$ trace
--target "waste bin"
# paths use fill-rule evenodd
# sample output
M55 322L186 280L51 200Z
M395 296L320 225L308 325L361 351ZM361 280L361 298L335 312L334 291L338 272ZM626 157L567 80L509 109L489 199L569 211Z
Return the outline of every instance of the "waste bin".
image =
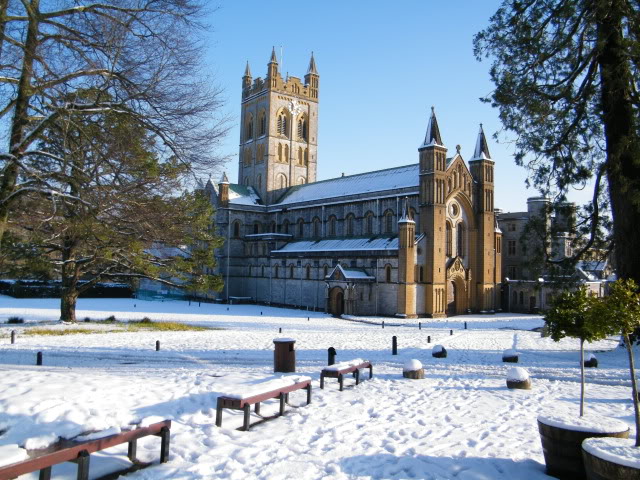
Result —
M274 355L274 372L295 372L295 353L294 344L296 340L289 338L277 338L273 340L275 346Z

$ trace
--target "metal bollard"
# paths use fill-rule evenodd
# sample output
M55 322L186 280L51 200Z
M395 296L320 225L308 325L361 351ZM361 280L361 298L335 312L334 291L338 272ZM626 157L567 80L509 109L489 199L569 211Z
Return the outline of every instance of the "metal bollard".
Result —
M427 339L427 343L430 343L431 341L431 336L428 336Z
M156 348L155 346L156 351L159 351L160 349L160 342L158 339L156 342Z
M419 330L421 330L421 322L419 322Z
M392 355L397 355L397 336L393 336L392 339Z
M385 323L383 319L382 323L382 327L384 330L385 326Z
M335 357L337 354L337 353L334 347L329 347L328 350L328 365L332 365L335 364Z
M282 328L279 328L279 333L282 333Z
M37 352L37 360L36 365L38 366L42 366L43 362L43 356L42 352Z
M15 330L12 330L11 333L11 344L15 344L16 333Z
M453 330L450 330L450 335L453 335Z
M467 323L465 320L464 324L464 328L466 331L467 327Z

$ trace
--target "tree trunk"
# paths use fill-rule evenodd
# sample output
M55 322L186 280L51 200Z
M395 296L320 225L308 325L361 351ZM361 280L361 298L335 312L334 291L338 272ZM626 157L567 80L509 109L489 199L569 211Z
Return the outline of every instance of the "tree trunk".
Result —
M76 323L76 305L78 297L76 293L63 290L61 296L61 308L60 306L61 313L60 320L65 322L69 322Z
M581 383L580 406L580 416L582 417L584 414L584 409L585 387L585 379L584 356L584 339L580 338L580 354L581 376Z
M9 152L18 160L23 153L25 148L21 144L24 137L24 133L29 122L29 103L31 95L31 85L33 74L33 65L37 54L39 23L39 0L32 0L27 10L29 18L27 34L24 49L24 57L18 86L13 118L11 124ZM7 228L11 203L8 199L14 191L19 173L18 165L8 159L8 164L0 180L0 243Z
M4 34L5 30L6 22L4 18L7 12L8 0L0 0L0 59L2 59L2 52L4 40Z
M640 284L640 257L635 250L636 245L640 244L640 231L637 227L637 220L640 216L640 141L633 108L632 95L633 82L623 36L624 0L600 1L597 8L598 42L601 47L599 56L604 133L606 144L606 168L613 219L613 233L616 270L621 278L632 278Z
M76 316L75 312L77 300L79 293L78 288L78 284L80 276L80 270L74 259L76 245L76 241L72 237L68 237L63 240L61 278L62 282L61 297L61 312L60 321L76 322Z
M633 357L632 343L628 333L623 334L626 349L628 353L630 370L632 385L632 391L634 408L636 429L636 439L635 446L640 448L640 405L638 399L638 393L637 382L635 373L634 356Z

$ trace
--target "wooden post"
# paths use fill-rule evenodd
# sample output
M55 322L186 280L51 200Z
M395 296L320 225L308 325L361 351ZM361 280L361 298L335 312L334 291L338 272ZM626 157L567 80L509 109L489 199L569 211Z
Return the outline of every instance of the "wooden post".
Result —
M421 322L419 322L418 327L419 325L419 330L421 330Z
M134 463L136 462L137 450L137 440L131 440L133 441L128 442L128 453L127 455L130 461Z
M393 336L392 339L392 355L397 355L397 336Z
M157 339L156 344L155 348L157 352L158 351L160 350L160 341L158 340Z
M165 463L169 460L170 442L170 429L166 426L161 428L161 434L160 432L161 440L161 446L160 463Z
M15 330L12 330L11 333L11 344L15 344L16 333Z
M248 431L250 427L250 406L249 404L245 404L243 408L244 412L243 419L243 429L244 431Z
M76 462L78 466L77 469L77 480L88 480L89 476L90 454L86 450L82 450L78 455Z
M383 319L382 324L382 329L386 328L385 327L385 323Z
M328 365L332 365L335 364L335 357L337 354L337 353L334 347L329 347L328 350Z
M431 338L429 335L427 338L427 343L430 343L431 342Z
M467 323L465 320L464 324L464 328L466 331L467 327Z
M282 333L282 328L279 328L279 333Z
M453 330L450 330L450 335L453 335Z
M37 352L37 360L36 365L38 366L42 366L43 362L43 356L42 352Z
M51 466L43 468L39 471L39 475L38 479L41 480L51 480L51 476L52 468Z

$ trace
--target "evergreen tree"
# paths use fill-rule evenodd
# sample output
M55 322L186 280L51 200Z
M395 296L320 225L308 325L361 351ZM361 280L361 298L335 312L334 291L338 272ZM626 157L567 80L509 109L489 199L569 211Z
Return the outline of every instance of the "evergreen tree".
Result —
M545 194L554 193L556 206L565 201L568 189L573 186L581 187L591 179L593 184L592 202L583 212L582 221L589 232L588 239L575 251L574 260L594 245L606 219L603 212L610 207L612 218L610 246L614 246L615 264L620 277L640 280L640 257L633 246L640 243L640 232L636 224L640 214L640 132L638 83L640 79L640 5L637 0L505 0L485 30L476 35L474 43L477 59L492 58L490 74L496 88L486 100L499 109L500 118L507 131L515 132L516 162L529 168L532 183Z

